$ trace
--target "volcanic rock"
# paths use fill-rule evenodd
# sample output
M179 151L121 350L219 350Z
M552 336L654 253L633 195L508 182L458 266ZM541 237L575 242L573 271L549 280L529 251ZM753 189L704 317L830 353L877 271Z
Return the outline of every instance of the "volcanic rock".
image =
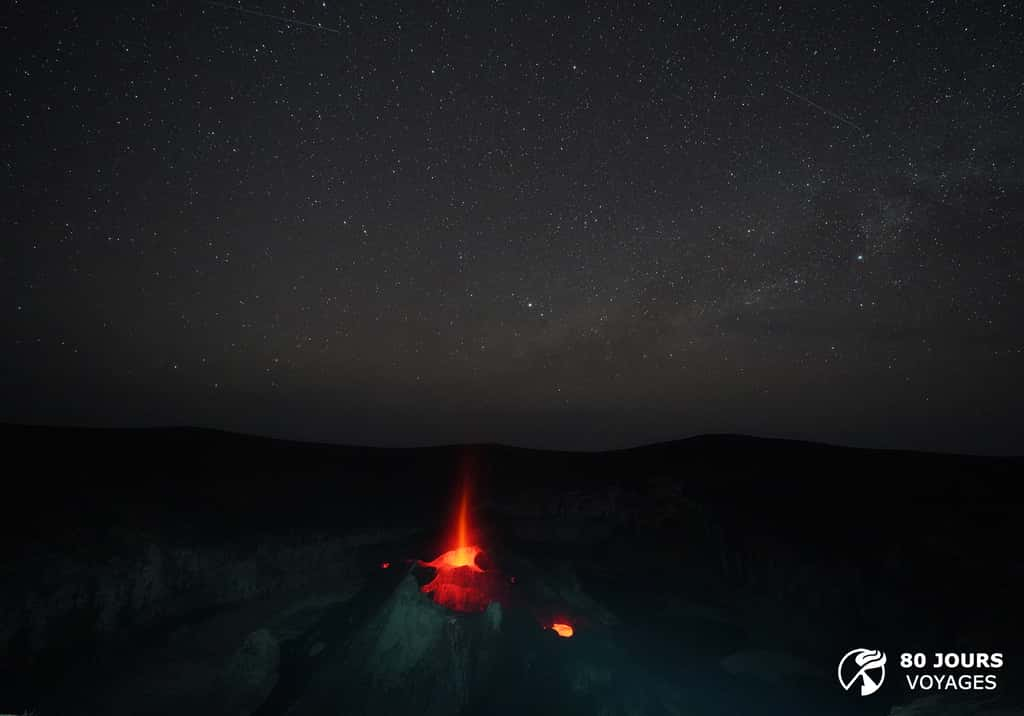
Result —
M993 703L993 699L983 701L973 700L966 701L962 700L958 701L939 695L932 695L915 700L907 705L892 707L889 716L1024 716L1024 709L1013 707L1001 707Z
M316 677L295 712L306 714L417 714L421 716L437 716L464 713L485 689L499 649L502 618L501 604L494 602L481 613L456 613L434 603L429 595L422 593L415 576L408 574L369 622L358 630L339 655L330 657Z
M219 680L217 695L221 705L221 712L227 716L248 716L254 712L265 702L277 683L280 660L280 647L277 640L268 629L260 629L250 634L242 645L227 664Z
M793 678L825 678L826 674L823 669L787 652L764 650L745 650L729 655L720 661L727 673L752 677L765 682L776 683Z

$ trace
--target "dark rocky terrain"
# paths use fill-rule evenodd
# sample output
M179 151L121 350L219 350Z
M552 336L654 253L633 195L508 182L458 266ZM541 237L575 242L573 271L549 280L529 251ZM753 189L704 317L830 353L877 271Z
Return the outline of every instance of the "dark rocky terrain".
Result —
M1023 460L861 450L730 436L711 436L611 453L555 453L491 446L390 450L302 444L191 429L112 431L3 427L9 461L0 562L0 712L85 716L91 714L557 713L562 714L877 714L881 716L1007 716L1020 713L1024 675L1024 562L1019 545ZM479 614L453 617L417 591L424 577L414 561L436 557L449 522L458 466L469 454L475 463L473 516L490 559L510 580L511 602ZM860 645L886 650L894 667L900 651L1001 651L1007 656L995 693L948 695L907 692L895 671L881 692L865 699L842 692L834 675L839 656ZM542 628L542 614L571 617L578 633L564 640Z

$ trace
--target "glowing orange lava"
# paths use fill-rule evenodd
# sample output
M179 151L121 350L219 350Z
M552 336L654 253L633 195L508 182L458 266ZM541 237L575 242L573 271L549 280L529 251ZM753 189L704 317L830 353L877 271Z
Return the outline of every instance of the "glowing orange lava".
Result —
M573 636L574 632L573 627L570 625L562 623L553 623L550 628L559 636L563 638L569 638Z
M476 563L476 556L482 553L482 549L474 545L470 546L461 546L444 553L434 560L430 562L422 562L423 566L427 566L437 569L453 569L463 567L467 567L471 570L477 572L484 572Z
M469 520L467 479L464 475L453 539L454 548L445 552L430 562L419 562L423 566L434 568L437 572L433 579L421 588L422 593L431 593L435 602L452 610L466 612L483 611L492 600L491 577L477 562L477 557L484 551L477 545L473 544Z

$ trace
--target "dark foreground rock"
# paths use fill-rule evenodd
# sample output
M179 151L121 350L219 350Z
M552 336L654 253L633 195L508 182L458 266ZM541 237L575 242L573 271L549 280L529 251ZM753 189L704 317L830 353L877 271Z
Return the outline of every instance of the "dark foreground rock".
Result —
M356 632L335 657L320 665L306 692L295 705L295 712L311 715L346 713L356 715L414 713L430 716L464 713L484 694L491 679L501 643L502 607L494 602L481 614L453 613L436 604L422 592L416 579L410 574L405 577L372 618Z
M548 453L491 447L388 451L311 446L197 432L29 431L14 435L15 459L35 461L41 473L2 529L0 611L0 709L44 716L223 714L274 716L313 714L615 714L901 716L1019 716L1023 660L1013 650L1023 643L1024 563L1014 548L1022 500L1021 461L861 451L734 438L705 439L603 455ZM1008 655L995 702L973 704L909 693L895 679L870 699L852 699L833 682L837 659L851 647L877 646L891 651L1002 651ZM449 515L460 457L470 451L478 457L474 512L484 545L508 579L508 603L473 616L447 613L418 590L414 561L436 557ZM571 620L577 633L564 640L545 627L557 616Z
M225 716L248 716L258 710L266 701L278 683L280 660L280 644L269 629L263 628L251 633L229 660L215 685L211 699Z

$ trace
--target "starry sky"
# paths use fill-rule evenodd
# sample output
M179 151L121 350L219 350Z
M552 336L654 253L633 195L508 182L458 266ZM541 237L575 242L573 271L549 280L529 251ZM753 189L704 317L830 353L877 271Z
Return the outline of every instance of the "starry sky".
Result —
M992 453L1024 453L1019 407L1024 403L1024 9L1013 2L694 3L366 2L266 0L116 4L12 1L1 11L4 90L0 264L0 421L108 426L197 425L311 440L387 445L491 441L542 447L607 449L718 431L790 437L854 445Z

